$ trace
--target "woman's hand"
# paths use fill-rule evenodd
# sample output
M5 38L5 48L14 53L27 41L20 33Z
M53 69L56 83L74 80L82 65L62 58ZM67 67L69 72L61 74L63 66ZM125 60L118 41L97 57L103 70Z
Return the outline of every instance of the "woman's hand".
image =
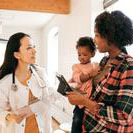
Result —
M17 114L25 114L25 118L26 118L33 114L33 112L31 110L30 106L26 105L28 106L25 106L16 110L17 112Z
M74 105L82 105L87 107L85 108L88 108L90 112L91 113L95 115L96 114L98 114L100 107L100 105L95 101L90 100L87 96L81 95L80 93L76 92L68 92L67 95L69 102Z
M97 115L98 114L100 109L100 105L95 101L89 100L91 99L86 99L85 105L87 109L88 108L90 113L94 115Z
M22 122L21 121L25 118L26 114L21 114L17 115L13 113L12 114L8 114L6 117L6 121L7 120L11 122L14 122L18 124Z
M67 92L67 96L69 101L72 105L84 105L85 96L84 96L77 92L73 91L74 92Z

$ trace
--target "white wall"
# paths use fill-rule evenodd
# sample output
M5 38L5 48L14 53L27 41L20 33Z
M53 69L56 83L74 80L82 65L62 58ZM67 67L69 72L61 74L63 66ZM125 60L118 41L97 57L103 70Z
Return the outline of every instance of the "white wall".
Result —
M90 13L92 14L91 21L91 34L93 38L94 36L94 29L95 19L97 16L98 15L102 12L104 11L103 6L103 0L92 0L92 4L91 9L92 12ZM100 61L104 55L104 53L99 53L98 49L95 55L93 59L92 57L92 61L96 62L100 62Z
M10 36L18 32L23 32L30 35L36 45L37 55L37 62L40 66L41 65L40 50L40 46L42 45L41 30L39 29L31 28L19 27L15 26L17 27L9 27L5 26L4 28L3 26L3 35L2 33L1 38L8 39L9 39Z
M31 36L36 45L37 43L37 62L38 64L47 68L47 44L48 34L51 28L55 26L59 26L59 60L59 65L58 63L59 68L59 72L63 74L68 80L71 76L71 67L73 64L78 62L77 57L77 53L75 48L76 42L79 38L80 37L85 36L89 36L93 35L94 20L97 15L103 10L102 0L71 0L71 10L70 14L66 15L58 15L60 14L55 15L53 19L49 21L45 27L41 29L28 29L24 27L3 27L3 34L2 38L8 39L11 35L17 32L24 32L31 35Z
M79 38L80 37L85 36L89 36L91 35L93 15L101 12L103 8L102 5L102 0L71 0L71 13L68 15L57 15L44 27L42 36L43 40L43 45L41 45L41 57L44 57L42 63L43 66L47 67L47 37L49 32L52 27L57 26L59 27L59 65L58 63L59 68L59 72L63 74L68 80L71 76L71 67L74 63L78 62L77 57L76 49L75 48L76 42ZM95 7L96 12L91 9L94 9Z
M55 15L54 18L47 23L47 25L45 25L45 27L40 30L37 30L37 29L26 29L24 27L19 28L16 27L7 27L5 29L3 29L3 32L5 36L2 37L8 39L8 37L15 33L20 31L28 34L30 34L34 41L37 44L37 52L38 52L37 61L41 66L47 67L47 42L48 40L48 34L51 28L56 26L59 27L59 64L58 65L59 66L59 72L64 75L67 78L67 80L71 77L71 73L73 72L71 71L72 66L74 63L77 63L79 61L77 60L77 52L75 47L76 46L76 41L79 39L79 37L82 37L82 36L91 36L92 34L94 24L93 24L94 22L95 17L103 10L102 0L71 0L71 13L67 15ZM58 108L58 105L60 105L61 106L61 102L59 104L56 104L58 109L56 110L54 109L55 113L56 113L54 117L61 122L64 122L63 116L66 119L67 117L68 121L69 121L68 116L72 119L72 116L70 114L72 114L72 107L70 107L70 104L68 103L68 100L62 102L62 107ZM66 115L65 114L69 115L66 117ZM61 113L63 113L63 115L61 115ZM54 64L53 64L53 67L54 67ZM61 112L58 112L58 110ZM59 116L58 113L60 114Z
M72 66L73 64L78 62L77 58L77 54L75 46L76 46L76 41L80 38L78 37L87 36L91 36L92 24L94 20L94 15L96 15L100 13L103 9L102 2L102 0L71 0L71 13L68 15L57 15L46 25L45 26L42 33L43 43L43 45L41 45L41 57L44 57L42 61L42 65L46 67L47 67L47 44L48 34L53 27L59 27L59 32L58 36L59 42L58 51L59 56L58 59L59 73L63 74L67 80L71 78L72 72ZM52 106L56 107L53 110L53 117L60 123L68 121L70 122L72 118L73 106L69 103L67 99L65 99L56 103ZM66 115L68 115L67 120L66 119ZM54 68L54 63L53 66Z

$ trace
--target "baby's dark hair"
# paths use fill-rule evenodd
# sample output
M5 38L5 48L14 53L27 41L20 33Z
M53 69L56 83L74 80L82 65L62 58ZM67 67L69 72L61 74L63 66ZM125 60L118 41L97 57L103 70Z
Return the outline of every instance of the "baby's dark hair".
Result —
M90 37L83 37L79 38L79 40L77 42L76 49L78 49L80 47L88 47L92 53L96 51L96 47L94 43L92 38Z

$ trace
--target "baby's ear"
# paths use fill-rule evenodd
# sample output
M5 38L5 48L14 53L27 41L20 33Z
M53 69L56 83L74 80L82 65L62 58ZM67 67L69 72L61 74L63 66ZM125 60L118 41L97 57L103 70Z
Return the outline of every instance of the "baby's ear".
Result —
M96 56L95 55L95 51L93 52L92 53L92 57Z

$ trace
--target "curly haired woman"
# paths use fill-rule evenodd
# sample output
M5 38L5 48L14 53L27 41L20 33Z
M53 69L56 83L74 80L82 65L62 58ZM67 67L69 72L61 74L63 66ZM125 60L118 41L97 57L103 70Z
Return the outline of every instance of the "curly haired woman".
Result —
M132 21L125 15L120 11L114 11L110 13L108 12L104 12L97 16L95 20L95 36L94 41L97 46L98 51L102 53L108 52L108 56L105 57L101 60L100 65L101 69L99 74L93 80L93 90L90 98L87 98L80 94L75 92L68 93L68 98L71 104L78 105L82 105L86 106L84 116L82 132L107 132L112 133L116 132L123 133L129 133L133 132L133 58L126 53L126 51L123 52L125 46L133 44L133 28Z

